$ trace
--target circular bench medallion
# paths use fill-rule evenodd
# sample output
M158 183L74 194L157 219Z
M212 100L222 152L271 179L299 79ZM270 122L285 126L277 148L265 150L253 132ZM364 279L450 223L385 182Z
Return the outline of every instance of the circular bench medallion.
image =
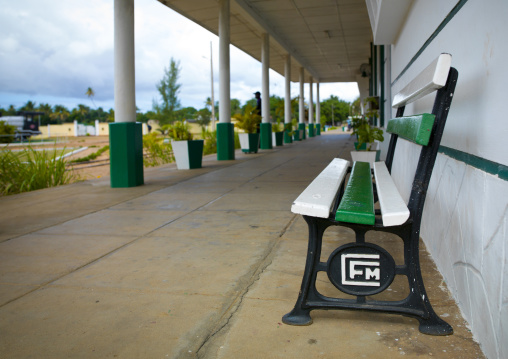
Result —
M395 275L395 263L391 255L384 249L376 245L369 243L360 244L354 243L349 243L338 248L331 254L328 260L327 273L330 280L338 289L348 294L355 295L372 295L384 291L392 282Z

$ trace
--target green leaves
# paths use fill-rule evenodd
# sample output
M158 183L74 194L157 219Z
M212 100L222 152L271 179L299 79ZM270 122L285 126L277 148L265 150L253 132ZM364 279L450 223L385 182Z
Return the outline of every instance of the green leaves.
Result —
M163 130L167 131L167 135L172 139L176 141L187 140L192 140L193 138L192 134L190 131L190 126L187 122L181 121L176 121L171 124L163 126Z
M243 130L247 133L256 133L258 126L261 122L261 117L258 112L256 108L250 104L247 104L244 108L244 114L236 114L232 117L237 121L235 124L236 127Z
M367 151L371 151L371 145L368 145L376 140L380 141L384 141L383 130L379 128L370 125L368 120L364 118L353 118L352 123L353 132L352 135L357 135L358 141L358 149L364 143L368 144Z
M58 153L56 151L37 151L29 146L27 149L15 153L4 148L0 153L0 195L6 195L13 194L62 185L69 183L73 180L73 175L65 170L65 162L62 156L65 152Z

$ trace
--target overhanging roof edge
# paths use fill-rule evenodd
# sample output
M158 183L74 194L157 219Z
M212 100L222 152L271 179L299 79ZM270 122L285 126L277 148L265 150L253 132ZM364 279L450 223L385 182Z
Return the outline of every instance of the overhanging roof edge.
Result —
M295 53L295 50L290 47L286 40L275 31L263 19L252 7L243 0L233 0L238 4L240 8L244 10L247 15L260 26L281 46L287 51L289 55L295 59L309 74L315 78L318 77L316 73L312 67L308 65L306 61L301 58L300 56Z

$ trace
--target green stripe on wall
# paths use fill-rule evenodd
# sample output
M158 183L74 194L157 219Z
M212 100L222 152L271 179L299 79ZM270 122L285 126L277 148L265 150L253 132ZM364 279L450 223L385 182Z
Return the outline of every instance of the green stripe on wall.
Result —
M497 175L501 179L508 181L508 166L503 165L480 157L470 154L454 149L444 146L439 146L439 152L444 154L456 160L466 163L466 164L493 175Z
M391 84L393 86L405 73L412 65L423 52L437 36L446 26L465 4L469 0L460 0L445 18L433 33L427 40L402 71L397 77Z

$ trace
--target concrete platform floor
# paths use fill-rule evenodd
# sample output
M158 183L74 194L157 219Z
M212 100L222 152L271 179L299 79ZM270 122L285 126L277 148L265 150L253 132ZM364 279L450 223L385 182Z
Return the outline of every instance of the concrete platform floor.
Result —
M346 157L353 144L350 136L334 132L249 156L237 151L237 160L217 162L215 156L206 156L203 169L178 171L173 164L145 170L145 186L125 189L111 189L108 177L0 199L0 358L363 358L423 357L450 358L482 358L482 354L428 254L422 249L422 263L428 293L436 311L455 328L454 335L441 338L419 334L416 320L395 315L347 311L312 311L314 325L295 327L282 324L281 317L293 308L299 291L307 247L307 228L302 218L290 212L291 203L333 157ZM352 241L352 234L341 228L331 228L325 234L323 259L342 243ZM368 239L392 249L400 246L400 241L385 235L375 235ZM396 280L384 295L393 298L404 296L403 280ZM339 295L322 275L317 289L328 295Z

